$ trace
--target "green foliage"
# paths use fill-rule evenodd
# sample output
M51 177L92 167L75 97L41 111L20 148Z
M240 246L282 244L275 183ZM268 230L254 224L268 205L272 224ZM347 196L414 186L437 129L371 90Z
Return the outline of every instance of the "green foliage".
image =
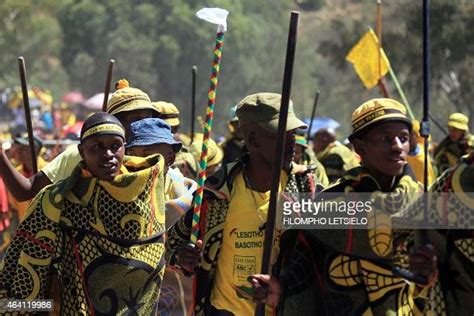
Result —
M2 70L0 74L0 88L17 85L19 80L17 57L23 56L26 62L28 79L31 86L37 85L49 88L56 92L63 91L67 88L64 84L66 75L61 66L59 53L62 47L62 39L61 30L55 18L56 8L56 1L51 0L41 1L28 0L22 1L6 0L0 2L0 11L2 15L0 22L0 66Z
M431 83L430 87L431 112L441 120L441 124L445 124L447 116L454 111L459 111L467 114L474 118L471 102L474 91L472 71L474 43L470 40L474 36L467 30L474 25L473 16L474 4L470 2L455 2L447 0L431 1L430 13L431 23ZM423 89L423 57L422 44L423 28L422 3L403 0L393 2L385 2L383 9L383 43L384 49L407 97L416 117L420 120L422 113ZM345 59L346 54L365 32L368 26L375 28L375 4L350 5L351 14L345 20L338 15L328 21L330 26L317 50L342 73L340 78L338 90L346 97L354 95L369 95L362 91L361 85L355 90L358 78L351 66ZM400 98L388 74L386 79L391 96L400 99ZM438 140L444 136L434 126L432 130ZM347 76L355 78L355 81L346 82ZM356 102L348 108L348 112L358 105ZM377 93L378 88L372 88L373 92ZM405 21L400 17L408 17Z
M325 2L324 0L295 0L296 4L303 10L318 10L322 8L324 6Z
M126 77L134 87L138 87L149 93L153 100L164 100L175 103L181 110L184 131L188 131L190 116L191 66L198 66L197 101L199 115L205 116L205 110L216 27L195 17L195 12L206 5L229 9L228 30L225 36L217 97L215 124L216 134L224 134L230 107L248 94L260 91L281 92L289 17L292 9L301 10L292 92L296 112L303 117L310 115L316 89L321 92L317 114L332 117L341 122L340 136L345 137L350 131L350 118L352 110L367 99L380 96L378 88L366 90L345 58L350 49L371 25L375 29L375 2L367 0L337 1L311 0L215 0L211 2L178 0L42 0L5 0L0 2L0 12L4 13L0 25L0 68L0 90L20 84L16 59L20 54L26 58L29 84L52 90L56 102L69 90L79 90L87 96L103 91L109 58L116 59L113 81ZM473 74L474 26L474 4L470 1L431 0L432 82L431 89L432 113L445 119L449 113L457 110L473 116L471 101L474 96ZM420 117L422 105L422 30L421 1L400 0L383 2L383 46L415 113ZM399 97L389 77L387 85L392 97Z

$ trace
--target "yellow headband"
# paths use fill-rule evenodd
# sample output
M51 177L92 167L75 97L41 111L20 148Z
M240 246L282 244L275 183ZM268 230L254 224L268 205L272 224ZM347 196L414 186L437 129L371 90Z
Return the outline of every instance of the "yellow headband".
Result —
M106 123L108 124L101 124L93 127L89 129L82 135L81 140L82 141L88 137L98 133L102 133L115 134L125 139L125 133L123 129L123 128L116 124L110 123Z

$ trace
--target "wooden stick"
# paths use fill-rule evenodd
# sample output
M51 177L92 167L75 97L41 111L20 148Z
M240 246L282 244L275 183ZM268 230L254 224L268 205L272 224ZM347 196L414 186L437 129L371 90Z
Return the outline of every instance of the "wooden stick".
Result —
M263 274L269 274L276 218L278 193L279 195L280 176L283 165L283 160L284 148L286 140L286 131L288 111L291 92L292 77L297 37L297 30L299 18L299 12L292 11L290 20L286 56L282 92L281 106L280 108L275 159L273 166L272 182L267 221L265 226L264 245L261 272ZM257 304L255 315L265 315L265 304Z
M195 119L196 99L196 84L197 66L194 65L192 68L192 86L191 107L191 128L190 132L191 140L191 145L192 143L194 138L195 130Z
M102 111L105 112L107 111L107 106L110 89L110 86L112 78L113 69L115 61L114 59L110 59L107 73L106 82L104 92L104 98L103 102Z
M379 81L380 81L382 77L381 70L381 60L382 40L382 23L381 8L381 4L382 6L381 0L377 0L376 24L376 28L378 40L378 63Z
M28 137L32 162L32 171L35 175L38 171L36 153L34 142L34 140L32 124L30 108L28 93L25 62L24 58L21 56L18 57L20 78L22 91L26 125L27 127Z
M429 89L430 75L429 66L430 62L429 41L429 0L423 0L423 119L420 125L420 134L424 139L424 148L425 152L424 161L424 184L423 205L423 227L414 231L415 241L415 246L419 247L427 245L430 243L428 232L426 228L429 220L428 215L428 196L427 192L428 182L428 138L430 130L429 113ZM408 280L418 284L427 285L429 281L427 277L416 274L408 270L403 269L399 267L394 267L393 270L394 274Z
M315 115L316 110L319 98L319 93L320 95L319 89L316 93L314 102L312 112L310 119L310 123L307 135L307 139L309 140L311 136L311 132L313 124L313 122Z
M430 64L431 60L430 49L430 34L429 36L430 29L429 8L430 4L429 0L423 0L423 118L420 127L420 134L424 139L424 149L425 153L424 160L424 199L423 220L426 227L428 219L428 201L427 197L428 187L428 161L429 157L428 148L429 143L428 139L430 132L429 110L430 104L430 91L429 87L430 83ZM419 230L419 243L422 245L426 245L430 243L428 233L426 229Z
M390 98L390 96L387 88L383 79L384 78L380 78L378 81L378 83L380 90L382 94L385 98Z
M382 41L382 12L381 14L382 8L382 4L381 0L377 0L376 22L376 29L378 41L378 66L379 78L378 83L380 90L382 94L385 98L389 98L390 97L386 86L381 73L381 63Z

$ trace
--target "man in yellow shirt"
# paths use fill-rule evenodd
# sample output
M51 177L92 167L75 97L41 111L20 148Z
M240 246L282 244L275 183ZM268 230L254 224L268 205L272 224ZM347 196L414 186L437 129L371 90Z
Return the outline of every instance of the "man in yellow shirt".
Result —
M261 266L263 250L263 231L267 216L277 132L281 95L273 93L258 93L245 97L238 105L236 111L244 140L249 154L234 162L226 165L207 181L201 214L201 236L203 253L201 258L198 251L186 245L189 240L191 222L193 213L192 209L170 230L168 260L171 265L182 269L183 273L191 274L196 271L196 290L194 300L194 314L199 315L250 315L254 313L255 303L238 295L238 288L248 285L247 277L258 271ZM308 128L305 124L297 118L293 111L292 102L290 102L283 167L280 188L286 192L314 192L322 189L321 179L318 175L319 170L304 166L297 165L292 162L295 150L295 133L298 128ZM199 263L199 269L194 270Z

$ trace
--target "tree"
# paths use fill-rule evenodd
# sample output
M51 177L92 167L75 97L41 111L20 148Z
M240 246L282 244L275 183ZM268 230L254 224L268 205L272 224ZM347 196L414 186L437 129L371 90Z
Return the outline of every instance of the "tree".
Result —
M0 11L3 17L0 21L0 49L2 53L0 57L0 67L2 71L0 75L0 88L11 87L19 84L18 65L16 61L18 56L24 56L26 62L28 77L28 83L31 87L35 85L52 89L56 97L67 88L64 72L59 61L59 55L62 45L61 29L56 19L57 2L52 0L39 1L27 0L23 1L5 0L0 3Z
M202 7L198 3L181 0L172 1L108 1L85 0L68 3L58 13L65 40L61 62L70 75L70 86L90 94L103 90L107 61L111 57L117 60L114 80L124 77L129 79L132 86L140 88L149 93L154 100L164 100L175 103L181 110L186 132L190 117L188 109L190 101L191 66L198 65L198 113L204 116L216 26L197 19L194 14ZM280 91L281 85L288 22L287 8L290 1L282 1L276 4L269 1L255 3L251 1L218 1L214 5L229 9L229 30L225 37L223 58L217 96L216 122L220 122L221 133L228 117L230 107L245 95L262 90Z
M471 123L473 117L471 101L473 93L472 56L474 45L470 40L473 35L467 30L474 25L473 16L474 5L470 2L456 3L446 0L431 1L430 15L431 21L431 109L437 116L447 118L448 114L455 111L459 111L471 116ZM401 84L415 113L416 117L421 118L423 94L422 83L423 74L422 69L423 62L422 43L422 9L421 2L404 1L390 2L384 3L383 45L391 64L398 76ZM317 51L324 56L340 71L346 72L352 71L350 65L345 60L345 55L366 30L367 25L375 25L375 5L360 4L351 6L351 16L347 19L342 20L339 15L332 19L327 38L322 41ZM389 77L387 78L391 96L400 99ZM443 136L438 129L433 128L433 132L438 139ZM347 86L345 93L353 89ZM400 17L408 17L405 21ZM353 72L350 76L357 77Z

